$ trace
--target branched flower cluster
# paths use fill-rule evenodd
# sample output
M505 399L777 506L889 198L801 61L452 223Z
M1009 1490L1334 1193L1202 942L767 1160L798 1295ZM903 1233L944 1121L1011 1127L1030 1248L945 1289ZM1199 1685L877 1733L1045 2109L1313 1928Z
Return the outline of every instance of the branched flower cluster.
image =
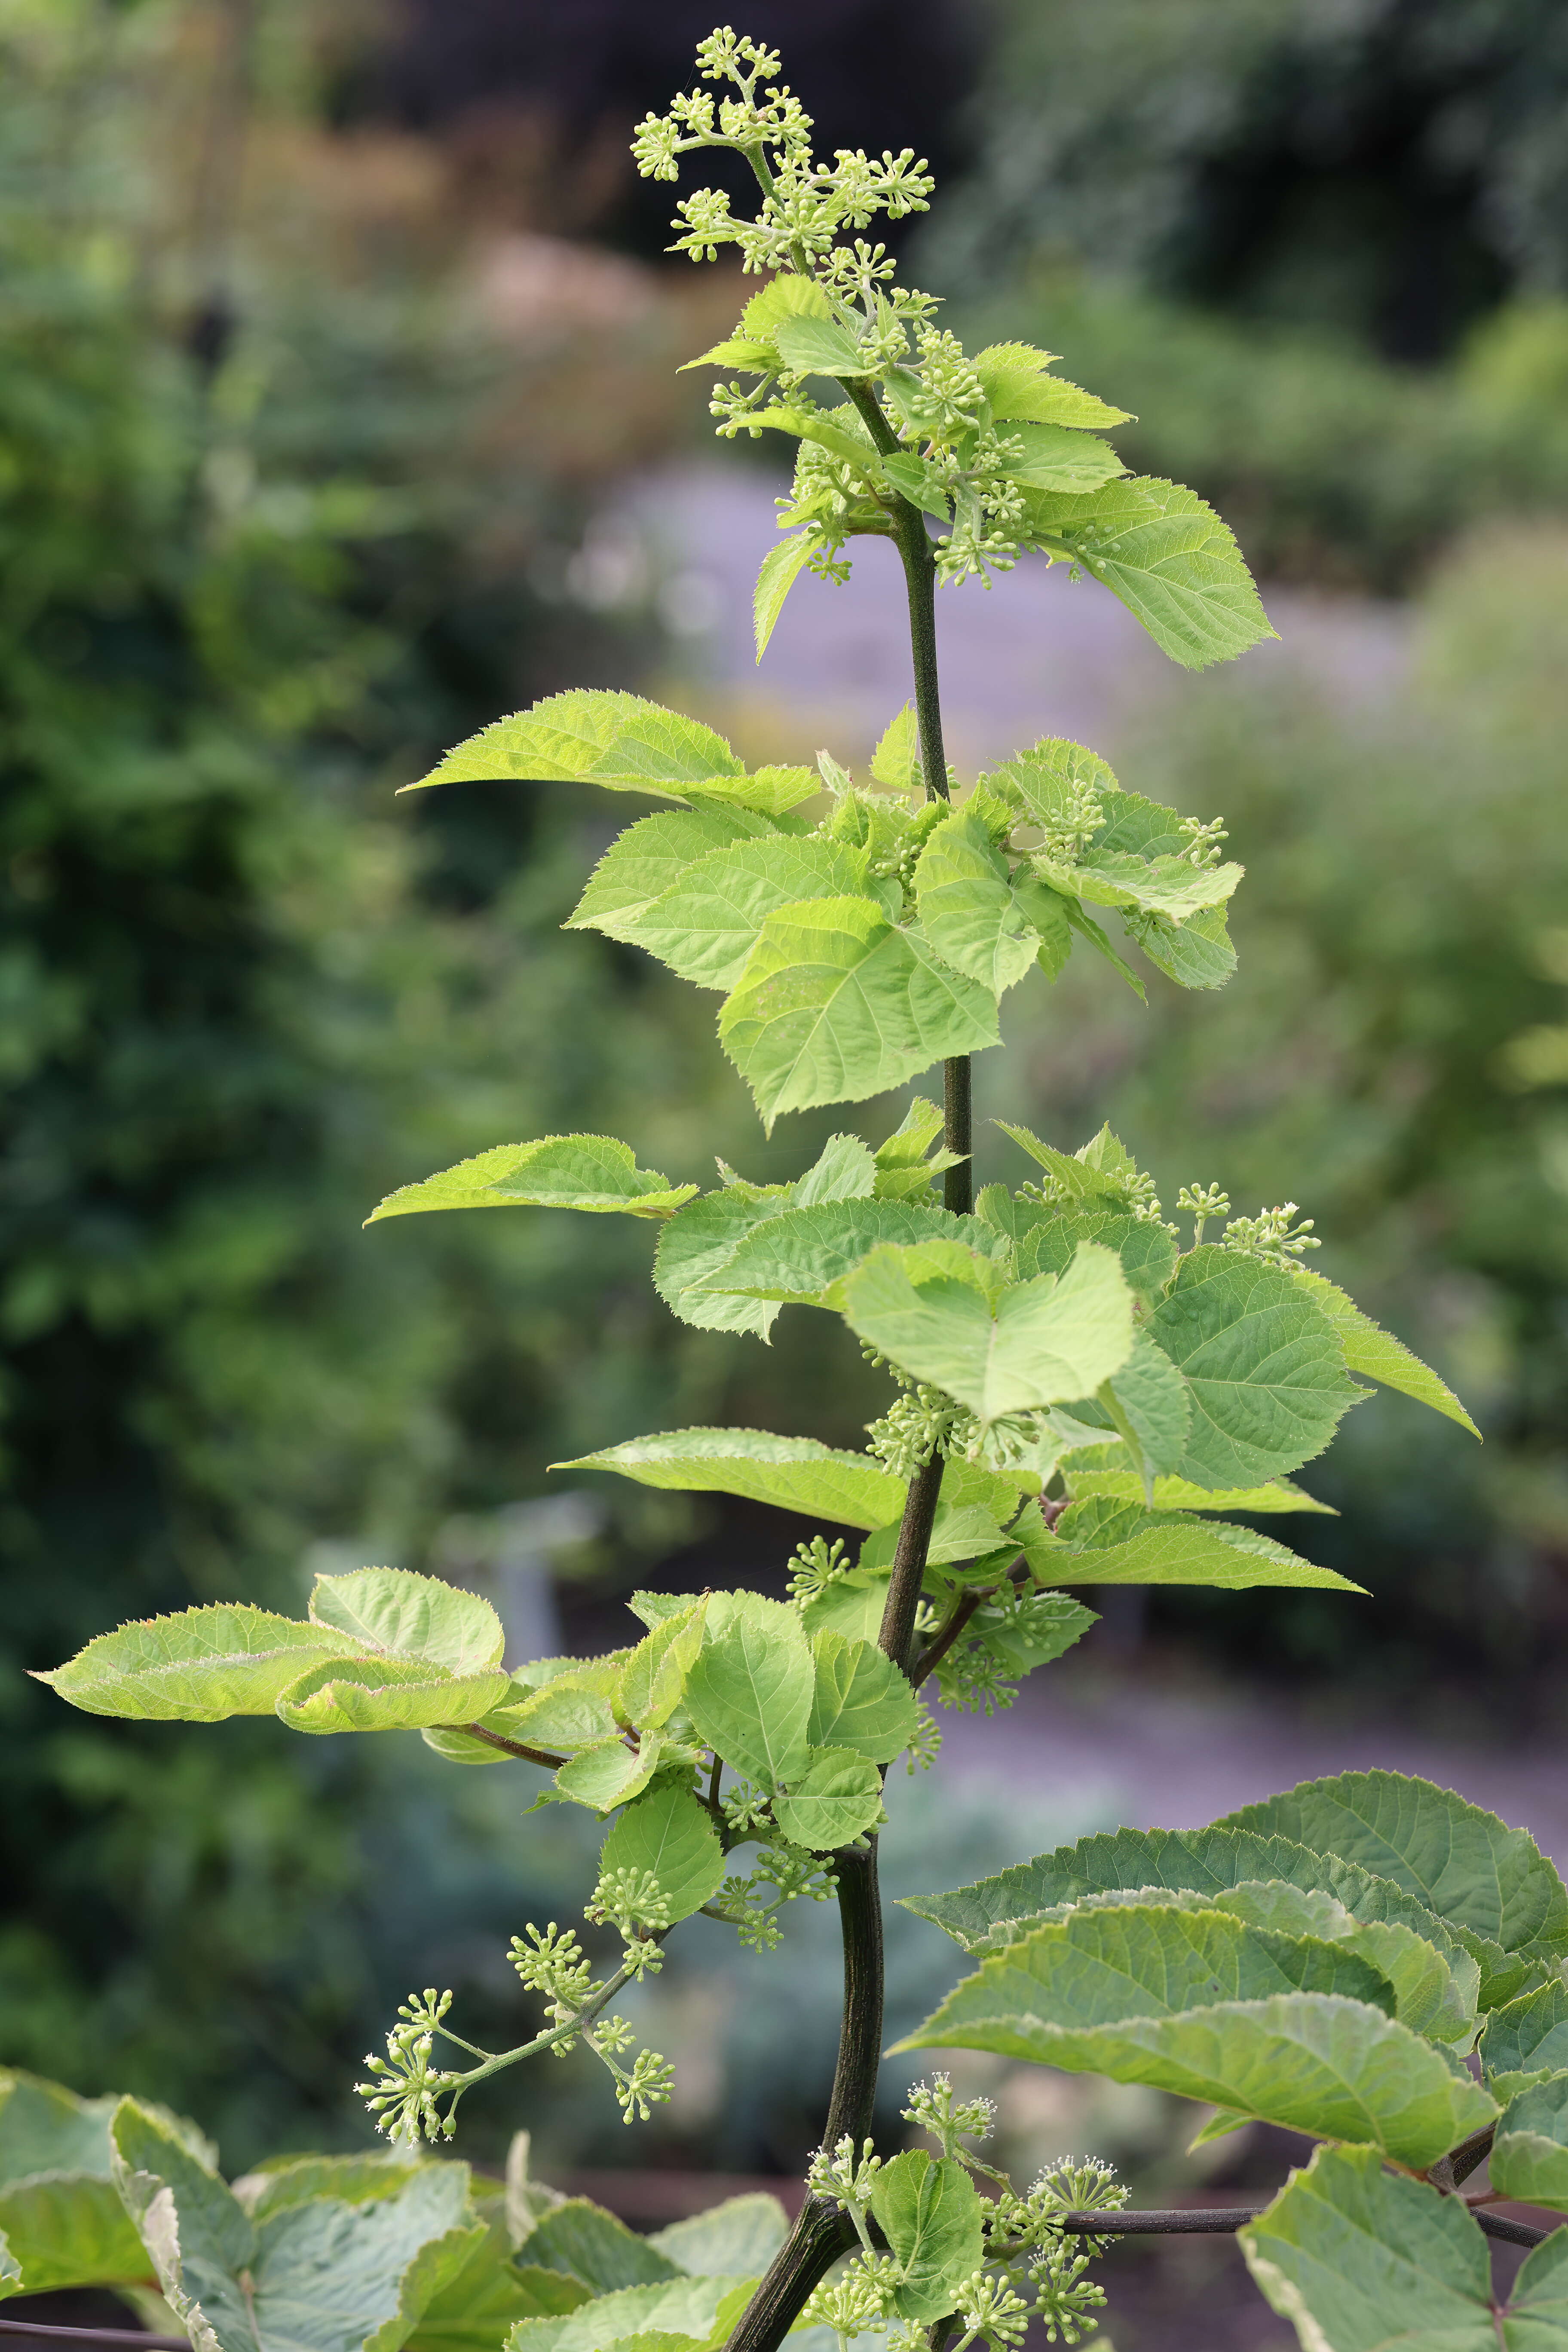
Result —
M790 1558L788 1589L792 1600L800 1607L842 1580L850 1568L844 1540L836 1538L830 1544L819 1534L799 1544Z
M966 2138L987 2139L995 2126L996 2104L984 2095L968 2101L955 2101L951 2076L944 2070L913 2085L902 2114L904 2118L938 2140L943 2157L966 2158L962 2143Z
M1181 820L1179 830L1186 838L1188 845L1184 854L1190 863L1200 869L1209 869L1220 863L1222 844L1228 838L1227 829L1220 819L1215 819L1206 823L1194 818Z
M386 2058L365 2053L371 2080L355 2087L376 2119L376 2128L402 2147L417 2147L422 2138L451 2137L454 2128L453 2116L441 2116L436 2101L452 2086L458 2077L431 2065L435 2037L452 2002L452 1992L428 1990L399 2005L398 2022L386 2033Z
M942 1744L942 1732L925 1702L916 1698L916 1728L906 1751L906 1772L911 1778L917 1771L928 1769L935 1762Z
M1184 1185L1178 1193L1178 1208L1192 1214L1194 1218L1194 1247L1201 1246L1206 1222L1212 1218L1228 1217L1232 1204L1229 1195L1219 1185Z
M837 1883L831 1865L821 1857L780 1840L763 1847L750 1875L726 1877L719 1889L715 1906L736 1926L742 1944L759 1953L774 1948L783 1938L776 1916L787 1903L802 1896L819 1902L833 1898ZM765 1888L774 1891L773 1902L763 1900Z
M721 1809L731 1830L738 1834L743 1834L766 1824L771 1819L771 1799L767 1792L748 1780L741 1777L720 1799Z
M1321 1240L1312 1233L1314 1219L1303 1218L1298 1225L1292 1223L1299 1214L1299 1204L1290 1201L1275 1208L1264 1210L1256 1218L1232 1218L1225 1228L1223 1245L1283 1267L1299 1259L1304 1252L1321 1247Z
M861 1346L867 1360L889 1371L903 1391L882 1417L866 1425L869 1453L898 1478L908 1482L933 1454L970 1455L977 1444L981 1428L974 1416L939 1388L908 1379L868 1345Z
M623 1937L625 1961L634 1977L659 1971L663 1957L653 1937L671 1925L668 1901L660 1891L657 1875L649 1870L620 1867L600 1876L584 1916L597 1924L613 1924Z

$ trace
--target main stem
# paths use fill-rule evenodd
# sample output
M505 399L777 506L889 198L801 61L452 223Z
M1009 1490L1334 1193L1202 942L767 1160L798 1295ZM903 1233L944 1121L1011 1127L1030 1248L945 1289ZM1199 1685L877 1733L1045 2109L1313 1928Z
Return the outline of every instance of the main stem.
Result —
M870 2136L880 2053L884 1972L875 1837L835 1855L844 1958L845 1996L834 2083L822 2143L829 2151L846 2135L858 2146ZM730 2352L776 2352L817 2284L837 2259L858 2242L848 2216L827 2200L808 2196L783 2247L773 2261L731 2339ZM931 544L918 510L900 499L894 533L905 570L920 741L928 794L950 798L940 704L934 608L935 568ZM935 1453L910 1482L879 1639L882 1651L908 1672L913 1663L914 1624L942 1475L942 1456ZM971 1066L967 1056L944 1062L944 1145L960 1159L943 1173L944 1207L966 1214L973 1207ZM869 390L851 384L848 394L880 448L890 452L898 444Z

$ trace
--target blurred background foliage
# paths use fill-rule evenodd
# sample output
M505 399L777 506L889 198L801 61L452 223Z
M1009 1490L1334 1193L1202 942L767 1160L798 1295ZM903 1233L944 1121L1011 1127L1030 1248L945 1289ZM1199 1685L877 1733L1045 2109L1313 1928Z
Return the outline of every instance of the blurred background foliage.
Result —
M605 527L626 478L708 446L700 381L672 371L730 324L737 284L658 261L665 206L624 163L625 126L682 79L709 7L437 0L30 0L0 33L0 1537L5 1564L0 2058L193 2109L238 2164L288 2141L354 2139L356 2059L411 1982L454 1983L479 2035L516 2024L504 1937L582 1899L594 1824L552 1810L518 1836L519 1779L443 1769L418 1745L286 1741L264 1722L191 1733L71 1717L24 1679L111 1622L232 1593L298 1607L310 1565L385 1559L476 1578L521 1610L553 1546L567 1643L605 1646L630 1583L778 1579L793 1534L758 1512L693 1516L635 1490L533 1518L550 1462L655 1425L745 1420L852 1444L876 1401L847 1347L789 1317L772 1351L674 1328L644 1281L650 1236L611 1220L434 1218L360 1233L382 1192L494 1141L578 1127L626 1134L645 1163L698 1180L715 1149L758 1178L793 1169L843 1117L809 1119L764 1147L697 999L633 951L557 928L616 817L546 789L392 798L444 745L563 684L646 684L703 699L680 556ZM1162 1178L1225 1181L1241 1205L1299 1196L1331 1244L1319 1261L1445 1368L1487 1427L1485 1453L1395 1400L1365 1407L1310 1484L1342 1510L1308 1545L1373 1588L1352 1614L1309 1596L1164 1597L1100 1654L1158 1675L1189 1666L1510 1730L1556 1727L1568 1636L1568 849L1562 823L1568 589L1568 33L1546 0L1105 0L777 2L751 12L835 142L917 144L945 173L910 260L977 332L1031 333L1140 416L1124 454L1215 498L1267 579L1404 602L1409 658L1373 698L1246 672L1127 719L1113 751L1128 782L1226 822L1249 873L1235 921L1241 971L1222 997L1109 1003L1097 971L1016 1006L1009 1077L1067 1142L1110 1117ZM646 2144L657 2159L795 2167L820 2098L798 2058L834 1999L820 1916L766 1966L705 1948L648 1994L689 2089ZM1099 1822L1095 1793L1066 1791L990 1853L984 1796L900 1787L889 1843L959 1877ZM555 2161L626 2160L626 2135L570 2063L475 2111L475 2148L499 2148L523 2097ZM1020 2160L1084 2138L1163 2162L1161 2113L1046 2111L1026 2078L1003 2098ZM900 1998L917 2006L937 1959L914 1940Z

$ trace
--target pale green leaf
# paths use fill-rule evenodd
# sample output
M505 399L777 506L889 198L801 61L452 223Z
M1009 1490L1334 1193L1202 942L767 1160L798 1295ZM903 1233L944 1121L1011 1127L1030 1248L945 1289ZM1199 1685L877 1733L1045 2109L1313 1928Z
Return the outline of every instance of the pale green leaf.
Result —
M913 452L901 451L880 457L880 473L887 483L910 503L944 522L951 520L952 504L941 470Z
M889 1763L905 1748L914 1736L918 1717L915 1697L907 1677L873 1643L821 1632L811 1642L815 1668L814 1700L806 1733L813 1748L847 1749L875 1763Z
M603 1814L641 1794L659 1770L689 1751L676 1750L672 1760L669 1744L657 1728L645 1731L635 1751L618 1736L581 1748L558 1769L553 1785L556 1795Z
M1113 947L1105 930L1074 898L1063 897L1060 901L1065 920L1071 931L1087 940L1098 954L1111 966L1142 1003L1147 1001L1143 982ZM1193 918L1194 923L1209 919Z
M870 2201L872 2215L881 2228L902 2277L894 2295L895 2310L904 2319L925 2322L940 2319L953 2308L956 2291L980 2268L983 2248L981 2200L964 2168L953 2158L936 2158L919 2149L904 2151L886 2163L874 2183Z
M1285 1836L1318 1851L1342 1855L1402 1886L1439 1915L1497 1942L1507 1951L1554 1960L1568 1951L1568 1888L1526 1830L1509 1828L1499 1817L1426 1780L1375 1769L1306 1782L1287 1792L1238 1810L1216 1826Z
M568 2314L592 2299L591 2292L571 2273L549 2270L525 2263L513 2263L513 2273L525 2305L522 2317L546 2317Z
M1190 1904L1205 1904L1273 1932L1316 1937L1345 1945L1363 1957L1386 1978L1394 1993L1394 2015L1411 2030L1427 2038L1468 2046L1474 2037L1479 1974L1476 1961L1460 1950L1446 1956L1429 1939L1404 1924L1385 1920L1358 1921L1343 1904L1324 1890L1308 1890L1282 1881L1251 1881L1211 1895L1185 1897Z
M899 1129L876 1149L873 1189L876 1198L920 1200L929 1192L933 1177L960 1163L963 1156L942 1148L931 1153L931 1146L938 1142L944 1130L943 1115L935 1106L919 1096L913 1099Z
M694 1184L672 1187L664 1176L637 1167L632 1148L612 1138L577 1135L495 1148L386 1196L364 1223L425 1211L536 1205L599 1213L619 1212L644 1218L667 1219L699 1190Z
M1016 1271L1022 1279L1037 1273L1064 1272L1080 1241L1094 1241L1118 1253L1129 1287L1145 1303L1153 1306L1170 1282L1179 1255L1176 1243L1162 1221L1138 1218L1116 1208L1089 1207L1068 1214L1047 1214L1021 1237L1016 1255Z
M568 1671L552 1677L544 1686L531 1691L515 1676L509 1699L484 1718L484 1727L529 1745L552 1750L574 1751L616 1737L617 1728L612 1706L620 1668L602 1676L583 1662L568 1662Z
M819 374L832 378L860 378L875 371L850 334L832 320L804 315L780 320L773 329L772 340L787 368L795 373Z
M889 790L910 793L923 787L924 776L921 758L918 724L913 704L907 702L888 726L872 753L868 769L872 777Z
M1197 868L1184 857L1172 855L1150 861L1133 855L1090 849L1078 865L1037 856L1035 863L1040 877L1055 889L1098 905L1157 914L1176 924L1223 903L1232 895L1245 870L1236 863ZM1135 933L1142 945L1143 933Z
M785 1794L774 1797L773 1814L786 1839L814 1852L828 1852L846 1844L877 1824L882 1816L881 1777L874 1761L846 1748L811 1747L806 1749Z
M1489 2161L1491 2189L1499 2196L1560 2211L1568 2210L1568 2073L1559 2073L1522 2089L1509 2100L1500 2122Z
M868 1096L903 1083L937 1060L976 1051L997 1041L994 1003L981 987L938 962L918 927L894 928L870 900L847 897L779 909L768 917L739 983L720 1013L720 1039L753 1093L767 1127L784 1110Z
M630 1803L610 1829L603 1848L601 1868L606 1873L618 1869L652 1872L674 1922L692 1915L713 1895L724 1874L723 1854L710 1816L689 1789L673 1780L661 1782Z
M879 458L875 447L852 409L844 408L831 414L797 402L788 404L776 404L749 413L748 423L778 430L794 437L815 442L868 478L875 476Z
M443 2284L425 2308L408 2342L407 2352L493 2352L513 2324L545 2308L566 2309L587 2298L589 2290L565 2273L536 2270L529 2280L509 2258L508 2235L500 2210L489 2213L484 2234L458 2272ZM537 2284L552 2280L566 2300L548 2299L542 2305Z
M1205 1244L1182 1259L1172 1290L1149 1320L1148 1333L1184 1374L1191 1394L1193 1427L1180 1474L1199 1486L1215 1488L1253 1485L1296 1468L1323 1450L1342 1417L1360 1393L1347 1378L1336 1329L1290 1274L1234 1251Z
M750 1232L794 1205L795 1187L734 1185L691 1202L661 1230L655 1261L653 1282L660 1297L679 1318L697 1328L746 1331L765 1339L779 1311L777 1304L708 1287L709 1280L726 1267Z
M1479 1438L1480 1433L1467 1411L1443 1381L1397 1339L1365 1315L1342 1289L1311 1269L1298 1268L1294 1276L1331 1320L1341 1340L1348 1370L1392 1388L1424 1403L1463 1426Z
M1129 471L1108 444L1065 422L1018 421L1005 430L1005 438L1023 444L1021 457L1008 459L1000 469L1010 480L1029 488L1075 493L1090 492Z
M683 363L677 373L688 372L707 364L727 368L740 368L758 373L777 373L778 355L773 344L736 335L721 341L695 359Z
M328 1660L310 1668L278 1696L276 1712L288 1727L309 1734L395 1730L437 1725L463 1725L483 1717L501 1704L510 1688L510 1677L501 1669L454 1675L429 1662L381 1656Z
M134 1622L90 1642L65 1666L36 1675L82 1711L139 1719L213 1722L237 1715L271 1714L279 1695L314 1664L359 1653L357 1642L242 1602L199 1606L167 1617Z
M1010 1676L1022 1676L1064 1654L1100 1621L1094 1612L1058 1592L1026 1591L984 1605L970 1621L968 1632Z
M805 1757L814 1692L814 1663L800 1617L793 1608L745 1592L722 1636L706 1644L688 1679L685 1706L700 1738L733 1768L768 1790L793 1782Z
M637 820L620 834L597 865L565 929L594 929L625 942L634 939L639 916L689 868L714 849L735 841L766 836L775 830L766 817L748 808L704 803L690 809L658 813Z
M765 2192L741 2194L653 2232L648 2242L681 2271L695 2276L719 2274L738 2275L761 2274L783 2243L788 2229L788 2218L778 2198Z
M521 780L591 782L613 791L637 791L662 798L712 797L752 805L747 772L730 746L709 727L629 693L605 689L572 689L498 720L448 753L428 774L403 790L416 790L453 782Z
M627 1723L645 1727L665 1725L679 1701L689 1671L700 1651L705 1628L706 1599L699 1599L683 1610L659 1621L632 1653L622 1671L616 1696L617 1711Z
M879 1246L949 1242L985 1254L1001 1249L995 1235L976 1223L925 1202L862 1198L846 1203L787 1210L746 1237L719 1274L708 1277L711 1288L783 1302L823 1306L837 1304L837 1285Z
M985 775L982 782L1024 810L1026 817L1052 832L1074 821L1085 794L1099 799L1113 824L1124 798L1112 770L1100 755L1068 739L1044 738Z
M311 1622L331 1633L344 1634L363 1648L405 1659L430 1661L459 1676L500 1665L506 1641L501 1622L489 1601L435 1578L386 1568L368 1568L344 1574L317 1577L308 1609Z
M1106 429L1132 420L1128 415L1071 383L1047 373L1054 355L1017 342L990 346L976 354L973 362L998 425L1006 420L1048 422L1072 427Z
M254 2221L320 2197L329 2196L351 2204L397 2195L416 2172L423 2158L401 2151L379 2148L345 2156L282 2157L266 2159L257 2170L240 2177L232 2183L233 2193Z
M634 1439L552 1468L611 1470L647 1486L675 1490L730 1493L866 1530L882 1526L901 1513L905 1486L870 1457L833 1449L811 1438L781 1438L765 1432L701 1428Z
M1096 1391L1142 1471L1147 1500L1152 1504L1154 1475L1173 1473L1184 1456L1190 1423L1190 1409L1185 1383L1169 1359L1140 1330L1126 1360Z
M1153 914L1128 913L1123 927L1143 954L1179 986L1207 991L1224 985L1237 967L1237 956L1229 936L1225 909L1213 907L1192 915L1177 925Z
M952 1253L953 1270L924 1273L922 1262L905 1250L885 1247L871 1254L839 1286L841 1310L853 1329L910 1376L941 1387L970 1407L984 1422L1089 1391L1125 1360L1132 1341L1131 1298L1112 1253L1086 1243L1062 1277L1044 1276L1005 1290L994 1308L979 1276L984 1262L965 1252L974 1274L959 1270L954 1244L935 1244Z
M51 2172L0 2188L0 2243L8 2252L10 2267L0 2267L0 2294L47 2293L68 2288L146 2282L152 2273L149 2258L111 2180L81 2173Z
M1006 860L999 854L983 820L966 809L945 817L928 837L916 869L914 884L922 926L933 949L945 963L999 996L1025 977L1036 961L1040 939L1016 899Z
M826 1631L854 1641L876 1642L885 1610L889 1580L888 1570L863 1570L857 1568L837 1578L805 1604L801 1613L805 1630L813 1638Z
M1479 2047L1487 2078L1568 2071L1568 1985L1555 1975L1549 1981L1498 2008L1488 2021Z
M928 1565L935 1566L975 1559L1010 1543L1012 1555L1019 1549L991 1510L977 1505L960 1505L939 1500L927 1555ZM900 1521L895 1518L869 1536L860 1549L858 1568L879 1571L891 1569L896 1551Z
M656 2284L679 2276L683 2266L632 2231L616 2216L585 2198L566 2198L539 2221L525 2242L530 2264L566 2272L580 2280L596 2296L629 2287Z
M721 2329L726 2336L745 2303L752 2282L722 2276L680 2276L657 2284L632 2287L591 2300L565 2316L522 2321L505 2338L505 2352L613 2352L613 2347L646 2335L693 2338L704 2346Z
M775 835L717 848L687 871L640 918L632 935L636 942L693 983L727 992L736 985L769 914L813 899L853 899L868 890L867 856L822 835L795 837Z
M1157 1477L1154 1484L1153 1507L1164 1511L1230 1512L1248 1516L1294 1512L1334 1516L1333 1507L1322 1503L1284 1478L1257 1487L1205 1490L1178 1477ZM1080 1467L1081 1457L1068 1460L1063 1476L1074 1498L1101 1497L1131 1502L1142 1499L1142 1484L1132 1471Z
M1140 1531L1080 1550L1026 1546L1031 1567L1037 1580L1054 1584L1114 1583L1209 1586L1237 1591L1265 1587L1315 1588L1356 1592L1364 1590L1334 1571L1302 1559L1285 1547L1248 1528L1141 1512L1127 1523ZM1117 1533L1116 1527L1096 1526L1091 1515L1109 1507L1087 1501L1072 1506L1058 1525L1065 1544L1098 1532Z
M810 530L787 536L770 547L761 562L753 593L753 622L756 659L760 664L789 593L819 541Z
M1201 668L1275 635L1231 531L1207 504L1188 489L1161 480L1142 478L1111 484L1082 499L1047 491L1033 494L1024 530L1038 543L1081 566L1117 595L1166 655L1185 667Z
M1087 1162L1082 1152L1072 1156L1049 1146L1026 1128L1002 1120L993 1122L1061 1185L1069 1196L1092 1210L1123 1211L1127 1206L1125 1186L1116 1176Z
M772 345L780 323L804 316L827 320L833 317L831 303L814 279L786 269L779 272L748 299L735 331L742 338Z

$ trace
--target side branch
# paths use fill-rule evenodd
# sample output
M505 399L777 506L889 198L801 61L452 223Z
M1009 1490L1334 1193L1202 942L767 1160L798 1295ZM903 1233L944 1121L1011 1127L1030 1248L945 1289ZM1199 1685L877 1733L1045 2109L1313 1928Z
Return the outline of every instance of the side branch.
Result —
M1058 2225L1065 2233L1109 2237L1152 2234L1214 2234L1233 2232L1268 2210L1268 2202L1226 2208L1183 2208L1164 2210L1107 2211L1070 2211L1061 2216ZM1531 2225L1516 2221L1482 2208L1467 2208L1485 2234L1499 2241L1530 2248L1542 2243L1549 2233Z
M879 1647L894 1663L908 1669L914 1626L944 1466L943 1457L935 1452L910 1482L879 1637Z

